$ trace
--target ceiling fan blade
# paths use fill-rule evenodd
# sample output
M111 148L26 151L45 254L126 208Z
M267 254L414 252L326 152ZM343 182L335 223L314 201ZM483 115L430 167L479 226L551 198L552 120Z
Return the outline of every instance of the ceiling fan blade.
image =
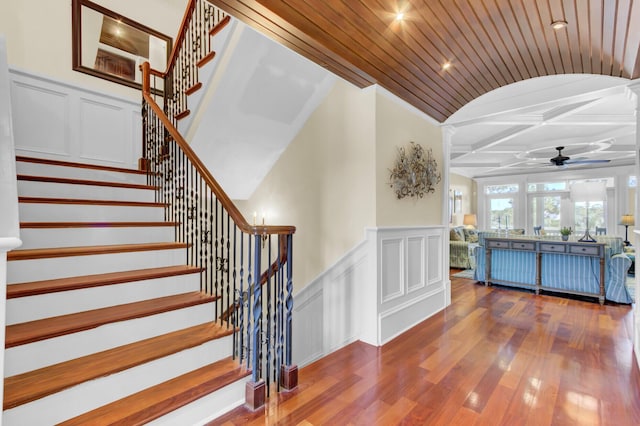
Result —
M604 159L585 159L583 160L578 159L574 160L569 160L565 161L565 164L590 164L603 163L607 163L611 161L612 160Z

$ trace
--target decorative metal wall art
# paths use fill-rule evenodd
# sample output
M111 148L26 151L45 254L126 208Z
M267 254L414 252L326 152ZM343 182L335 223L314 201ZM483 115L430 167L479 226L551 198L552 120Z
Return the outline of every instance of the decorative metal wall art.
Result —
M390 180L389 185L395 192L399 200L407 196L422 198L425 194L435 192L435 185L439 183L441 179L441 175L437 170L437 163L433 156L430 147L426 152L422 146L412 141L407 153L404 147L398 148L398 158L395 167L390 170Z

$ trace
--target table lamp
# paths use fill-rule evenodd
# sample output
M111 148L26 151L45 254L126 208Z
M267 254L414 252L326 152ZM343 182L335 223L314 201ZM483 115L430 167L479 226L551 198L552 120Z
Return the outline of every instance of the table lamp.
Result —
M463 220L463 225L474 228L477 226L477 219L476 214L465 214Z
M625 238L624 242L625 246L627 246L631 245L631 244L628 239L628 227L630 226L634 226L635 224L634 220L634 216L630 214L626 214L621 217L621 218L619 222L619 225L625 226Z

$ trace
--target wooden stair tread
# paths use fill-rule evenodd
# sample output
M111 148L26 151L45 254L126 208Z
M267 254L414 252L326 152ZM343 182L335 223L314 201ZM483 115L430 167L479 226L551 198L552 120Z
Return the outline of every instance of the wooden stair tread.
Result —
M119 253L145 251L175 249L186 248L189 244L176 242L160 242L158 243L124 244L114 245L81 246L77 247L49 248L14 250L7 253L7 261L25 260L46 258L93 255Z
M229 23L231 18L228 14L209 31L210 36L214 36L224 28Z
M17 175L17 180L22 181L44 182L55 183L81 185L95 186L112 187L133 189L152 190L157 188L153 186L144 184L136 184L123 182L101 181L81 179L39 176L27 175Z
M219 324L212 322L195 326L114 348L6 378L4 382L4 410L12 408L63 390L87 381L119 372L199 345L232 334L233 330Z
M7 285L7 299L8 299L73 290L138 281L159 278L189 274L202 272L202 268L188 265L173 266L126 271L55 279L12 284Z
M94 328L110 323L134 319L215 301L216 297L197 292L191 292L182 294L152 299L114 306L21 323L7 326L6 331L5 347L8 348Z
M141 175L145 175L147 173L141 170L125 168L113 166L108 166L93 164L81 163L58 160L31 157L21 156L16 156L16 161L43 164L62 166L87 169L126 173Z
M91 205L127 206L138 207L167 207L166 203L151 202L129 201L107 200L76 199L64 198L31 197L30 197L19 197L18 200L21 203L55 204Z
M185 94L188 95L190 95L194 93L202 87L202 83L201 82L197 82L186 90L185 89Z
M230 358L226 358L137 393L61 423L60 426L68 426L92 424L109 425L142 425L190 403L225 386L243 378L250 374Z
M216 53L217 52L211 51L206 55L204 56L197 62L196 66L200 68L201 68L209 62L215 57Z
M139 222L20 222L20 228L27 229L54 228L105 228L128 227L176 227L180 222L155 221L149 222L144 222Z
M186 117L190 114L190 110L188 109L186 109L175 115L175 119L178 120L180 120Z

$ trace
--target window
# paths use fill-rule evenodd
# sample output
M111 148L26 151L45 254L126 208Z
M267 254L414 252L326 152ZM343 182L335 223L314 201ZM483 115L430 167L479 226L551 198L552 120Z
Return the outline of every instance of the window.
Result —
M530 198L530 206L531 222L532 226L542 226L546 232L559 232L560 228L566 225L562 223L562 195L538 195Z
M489 200L490 206L490 228L495 229L503 229L510 226L513 227L514 221L513 222L514 215L513 202L513 198L492 198Z
M528 192L545 192L562 191L566 191L566 182L562 181L563 182L543 183L529 183L527 188Z
M490 195L494 194L498 194L517 193L519 189L518 184L507 184L503 185L489 185L485 186L485 194Z

